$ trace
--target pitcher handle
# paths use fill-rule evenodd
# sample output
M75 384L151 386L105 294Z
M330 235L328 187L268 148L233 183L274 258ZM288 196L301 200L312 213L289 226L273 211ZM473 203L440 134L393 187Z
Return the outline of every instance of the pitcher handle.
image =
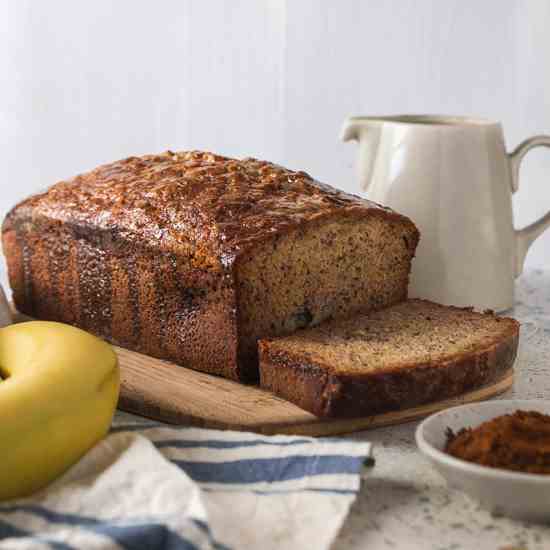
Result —
M531 245L537 237L541 235L550 225L550 211L539 219L522 229L515 231L516 239L516 277L522 274L526 255ZM550 136L542 135L538 135L530 138L522 142L509 156L511 165L512 179L512 192L515 193L519 187L519 171L521 162L523 158L530 149L541 146L550 148Z
M359 146L358 163L359 186L362 191L367 191L374 168L381 131L381 123L375 120L369 120L367 124L364 119L349 117L344 122L340 136L342 141L346 142L352 140L356 140Z

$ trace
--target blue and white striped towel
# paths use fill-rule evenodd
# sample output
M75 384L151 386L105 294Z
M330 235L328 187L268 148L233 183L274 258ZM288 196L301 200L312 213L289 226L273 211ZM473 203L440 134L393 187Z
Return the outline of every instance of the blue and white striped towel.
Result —
M29 549L78 550L83 549L170 550L243 548L249 550L328 548L336 535L359 488L362 467L371 450L370 443L340 439L319 439L291 436L264 436L248 433L172 427L150 422L116 424L111 433L63 476L43 491L30 498L0 503L0 549Z

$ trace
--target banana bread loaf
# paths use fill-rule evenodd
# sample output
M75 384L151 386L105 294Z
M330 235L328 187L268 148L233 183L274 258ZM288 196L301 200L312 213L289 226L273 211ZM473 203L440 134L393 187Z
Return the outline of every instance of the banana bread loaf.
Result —
M189 367L243 381L257 381L257 338L288 334L329 318L346 316L356 311L380 309L406 298L409 271L418 239L418 231L409 219L375 204L318 183L303 172L294 172L267 162L252 159L237 160L202 152L167 153L125 159L57 184L44 193L25 200L10 212L3 225L3 243L15 304L19 310L31 316L74 324L127 348L172 361Z
M261 386L275 393L320 417L357 417L406 408L458 395L496 380L513 365L518 347L519 323L513 319L475 312L470 309L443 306L422 300L409 300L378 312L357 315L349 319L324 323L320 326L279 339L259 341Z

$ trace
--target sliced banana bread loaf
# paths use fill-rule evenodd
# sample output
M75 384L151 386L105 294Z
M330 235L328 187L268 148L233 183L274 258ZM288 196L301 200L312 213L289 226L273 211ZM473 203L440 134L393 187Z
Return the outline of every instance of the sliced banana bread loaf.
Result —
M3 224L3 245L16 307L30 316L75 324L122 346L197 369L241 380L257 380L257 338L283 335L332 317L346 316L356 311L378 309L406 299L409 270L418 239L418 231L409 219L375 204L318 183L303 172L295 172L255 159L237 160L202 152L165 153L118 161L56 185L44 193L27 199L12 210Z
M321 417L356 417L406 408L454 396L494 381L513 365L517 350L520 324L513 319L487 313L483 314L467 309L443 306L423 300L409 300L379 312L358 315L345 320L327 322L315 328L301 331L285 338L259 341L261 386Z

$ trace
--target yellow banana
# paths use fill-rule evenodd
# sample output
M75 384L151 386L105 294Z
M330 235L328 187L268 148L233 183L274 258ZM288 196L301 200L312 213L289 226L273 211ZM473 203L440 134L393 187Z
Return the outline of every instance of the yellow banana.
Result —
M33 321L0 328L0 434L0 500L25 496L45 486L66 470L108 432L118 399L120 376L116 356L111 346L94 336L72 326L53 322Z

